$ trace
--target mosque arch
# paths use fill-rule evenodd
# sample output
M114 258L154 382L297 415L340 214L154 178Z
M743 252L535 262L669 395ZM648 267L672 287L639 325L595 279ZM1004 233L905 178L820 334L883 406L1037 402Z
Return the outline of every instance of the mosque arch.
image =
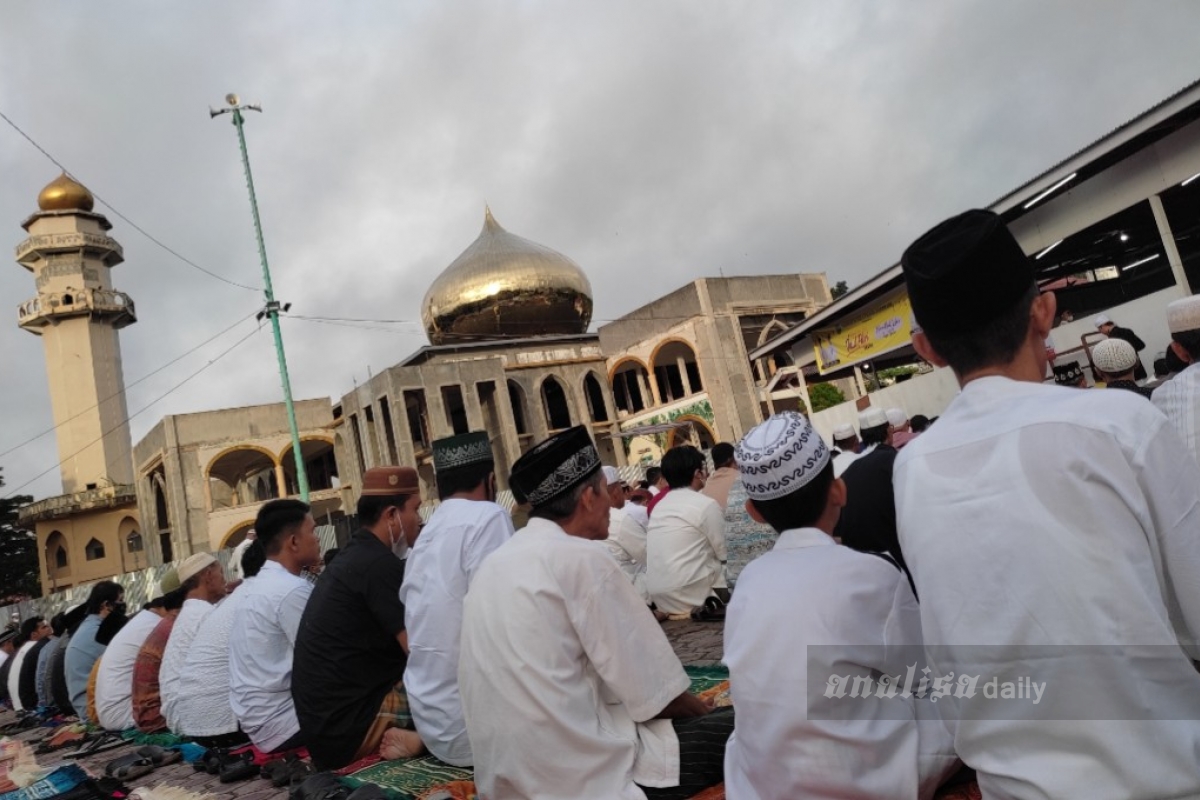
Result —
M90 561L104 559L106 554L104 544L93 536L86 544L84 550L86 560Z
M218 549L223 549L235 547L242 542L253 528L255 520L252 518L240 522L230 528L222 538Z
M525 389L516 381L508 378L507 385L514 424L517 434L521 436L531 434L529 423L527 399Z
M224 449L210 460L204 472L209 489L209 510L238 506L280 496L276 471L278 463L274 453L264 447L248 444L237 444Z
M71 573L69 551L69 543L63 533L54 529L47 538L45 547L46 551L46 560L47 570L51 577L56 578L69 577Z
M609 380L617 413L636 414L655 404L649 377L650 373L645 363L635 357L625 357L616 363L610 372Z
M335 488L335 483L340 483L333 441L327 437L311 435L301 437L301 452L305 465L310 491L321 491ZM278 455L278 462L282 467L286 485L286 496L299 495L299 489L296 477L296 466L292 447L289 443Z
M587 404L590 421L594 423L602 423L609 422L609 413L602 384L594 371L588 370L584 375L582 382L583 394Z
M543 380L541 386L541 394L544 414L548 432L552 432L572 427L572 418L569 401L563 384L551 374Z
M695 433L695 438L699 441L698 447L702 450L711 450L717 441L715 433L707 421L697 415L683 415L671 421L678 423L683 422L691 423ZM677 428L670 431L667 440L667 450L678 445L691 444L687 430L683 428Z
M658 389L658 396L663 403L668 403L683 399L705 389L694 349L688 342L678 338L671 338L659 343L655 349L651 359L654 379Z

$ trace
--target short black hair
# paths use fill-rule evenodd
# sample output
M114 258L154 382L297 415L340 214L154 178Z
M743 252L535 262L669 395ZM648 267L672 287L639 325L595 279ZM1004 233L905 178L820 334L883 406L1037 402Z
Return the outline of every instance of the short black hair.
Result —
M290 529L303 523L311 510L309 504L294 498L282 498L267 502L259 509L254 526L257 537L256 541L260 543L267 555L277 554L281 548L281 535Z
M469 492L474 490L494 472L494 462L487 461L465 465L461 467L436 474L436 482L440 501L460 492Z
M162 595L164 611L171 611L181 609L187 598L187 592L182 586Z
M890 425L887 423L872 427L862 428L860 432L862 445L882 444L886 441Z
M1028 337L1031 306L1039 294L1037 286L1032 284L1026 293L1008 309L997 317L964 331L940 332L935 328L927 326L923 328L924 333L938 355L960 376L969 374L984 368L1006 364L1012 361Z
M393 506L402 509L412 494L398 494L390 496L372 496L364 495L359 498L357 504L357 513L359 524L369 527L378 523L384 511L388 508Z
M243 577L248 578L256 576L265 564L267 559L267 554L265 549L260 540L256 538L243 552L241 560L241 569Z
M1190 330L1173 333L1172 337L1174 341L1181 345L1193 360L1200 360L1200 330ZM1169 352L1167 358L1171 358Z
M827 508L829 489L834 479L832 460L808 484L785 496L770 500L750 499L755 508L772 528L781 533L786 530L813 526L821 517Z
M61 637L67 630L66 612L59 612L52 617L50 622L53 634L57 637Z
M919 414L913 416L910 421L910 428L912 432L922 432L928 428L930 421L928 417Z
M671 489L684 488L690 486L697 470L704 468L706 460L696 447L689 445L681 445L670 450L664 455L661 466L663 475Z
M44 620L42 616L36 616L25 619L22 623L16 641L22 644L26 643L36 631Z
M98 583L92 588L87 601L87 614L99 614L104 604L109 603L115 605L120 597L125 593L122 586L112 581L106 580Z
M160 595L152 599L143 604L142 609L147 610L160 609L164 607L164 595Z
M340 553L340 548L334 547L325 551L322 558L325 567L328 567L334 559Z
M581 483L551 502L533 509L530 514L531 517L542 518L557 522L567 519L574 513L584 492L588 487L592 487L597 494L605 494L604 479L602 471L598 470Z
M713 446L711 451L714 467L720 468L728 465L735 460L735 449L733 444L726 442L720 442Z
M655 467L651 466L646 471L645 476L648 486L654 486L662 476L662 469L659 467Z
M1187 368L1188 364L1175 352L1174 348L1168 348L1164 356L1169 373L1175 373L1180 372ZM1181 346L1187 351L1187 347L1181 342Z

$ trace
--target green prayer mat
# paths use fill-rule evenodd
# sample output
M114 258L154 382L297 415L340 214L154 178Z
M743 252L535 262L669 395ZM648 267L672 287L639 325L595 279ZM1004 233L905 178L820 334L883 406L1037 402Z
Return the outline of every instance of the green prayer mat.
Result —
M125 730L120 733L121 738L139 746L155 745L162 747L172 747L185 741L183 738L170 733L154 733L148 734L140 732L135 728Z
M377 784L394 800L415 800L433 788L455 781L473 781L473 770L451 766L431 756L424 756L413 759L381 762L366 768L342 779L347 784L356 787L365 783ZM691 681L691 692L696 693L702 692L728 679L729 673L725 666L717 664L708 666L686 666L685 670Z

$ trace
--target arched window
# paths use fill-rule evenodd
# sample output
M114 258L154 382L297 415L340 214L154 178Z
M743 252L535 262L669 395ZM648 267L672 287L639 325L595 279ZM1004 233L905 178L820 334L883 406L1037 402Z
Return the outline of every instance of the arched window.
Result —
M654 375L659 391L659 397L665 403L685 398L703 390L699 369L694 352L690 346L681 341L676 340L665 343L655 355L653 365Z
M593 422L609 422L603 389L595 374L589 371L585 376L583 387L588 406L590 418Z
M237 447L226 451L208 465L208 476L212 508L216 509L248 504L283 496L280 492L275 468L276 462L272 455L254 447Z
M103 559L105 556L105 549L103 543L95 538L91 538L85 546L85 556L88 561Z
M654 403L650 387L648 373L644 366L637 360L630 359L620 363L613 373L612 388L615 404L618 411L633 414L643 411Z
M548 430L554 431L569 428L572 424L568 401L562 384L552 376L546 378L542 385L542 396Z
M518 383L510 379L507 383L515 428L518 435L524 435L529 433L527 421L527 410L525 392Z

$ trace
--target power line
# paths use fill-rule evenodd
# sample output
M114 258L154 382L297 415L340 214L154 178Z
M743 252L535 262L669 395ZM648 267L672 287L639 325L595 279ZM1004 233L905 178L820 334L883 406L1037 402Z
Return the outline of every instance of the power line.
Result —
M116 216L159 247L184 263L214 278L232 286L260 293L262 288L245 285L229 279L202 266L187 258L155 237L124 214L93 190L89 189L93 197L105 206ZM49 160L75 181L77 180L72 172L0 110L0 118L31 144Z
M66 458L73 458L98 443L122 425L127 423L177 390L216 363L261 330L257 327L246 335L198 369L173 386L161 395L127 416L123 421L112 428L104 432L98 437ZM11 491L5 495L5 499L11 498L21 490L38 480L61 465L62 461L56 463ZM129 454L127 449L121 456Z
M0 453L0 459L51 433L76 418L97 408L102 404L116 397L126 394L128 389L143 382L215 340L255 315L253 312L238 320L228 327L147 374L138 379L127 384L122 388L61 422L48 428Z

